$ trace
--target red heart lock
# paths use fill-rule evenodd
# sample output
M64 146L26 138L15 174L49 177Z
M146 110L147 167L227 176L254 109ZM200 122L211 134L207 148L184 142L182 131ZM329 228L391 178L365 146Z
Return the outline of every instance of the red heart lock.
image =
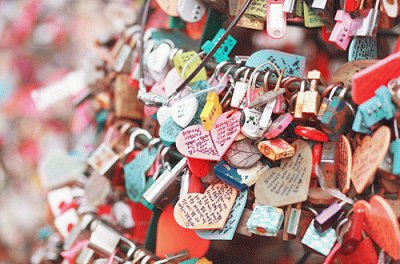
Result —
M200 178L208 175L210 171L210 161L187 157L187 163L189 168L192 173L193 176L200 177Z
M210 241L201 238L196 234L194 230L186 229L177 224L174 218L174 209L170 204L162 213L159 219L157 231L156 250L156 256L163 256L172 252L176 252L187 249L189 251L192 258L201 258L206 254L208 250L210 245Z
M357 248L351 253L347 255L344 255L339 252L336 257L339 262L340 263L344 264L348 263L357 264L374 264L378 263L378 257L371 239L370 238L366 238L362 241L361 241Z
M363 200L357 201L352 210L357 210L357 208L363 208L366 212L366 218L364 228L367 234L391 257L395 260L399 260L400 258L399 242L400 242L400 232L398 223L395 214L393 210L389 204L382 196L375 195L371 198L369 203Z

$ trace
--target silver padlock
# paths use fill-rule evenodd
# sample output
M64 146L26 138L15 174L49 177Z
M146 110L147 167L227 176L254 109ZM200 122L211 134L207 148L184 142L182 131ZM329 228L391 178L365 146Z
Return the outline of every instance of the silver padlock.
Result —
M122 262L122 261L130 259L133 255L136 249L136 245L131 241L121 235L115 230L103 223L99 222L92 233L89 242L88 246L100 255L108 257L112 256L115 252L114 258L118 261ZM125 244L128 251L124 252L120 249L121 244Z
M370 9L368 14L367 17L360 19L362 20L357 20L357 23L361 23L361 26L356 29L352 34L354 36L373 36L376 34L376 30L378 25L379 17L379 8L380 0L377 0L374 8Z
M286 0L284 1L283 10L284 12L289 13L291 14L295 12L296 0Z
M336 186L336 182L335 169L334 162L336 151L336 142L326 142L322 144L322 149L320 166L324 176L327 187L331 188L335 188Z
M81 219L78 224L74 225L67 237L65 238L63 246L63 250L65 251L71 248L71 247L84 230L89 230L91 223L95 220L95 216L92 214L85 214Z
M187 166L187 158L183 158L173 167L171 171L167 170L163 172L161 176L157 179L143 195L143 198L151 204L161 209L165 208L165 207L173 198L178 196L179 192L179 185L177 179L181 173Z
M76 264L87 264L92 263L93 259L94 259L95 251L87 247L84 247L80 252L77 257L75 261Z

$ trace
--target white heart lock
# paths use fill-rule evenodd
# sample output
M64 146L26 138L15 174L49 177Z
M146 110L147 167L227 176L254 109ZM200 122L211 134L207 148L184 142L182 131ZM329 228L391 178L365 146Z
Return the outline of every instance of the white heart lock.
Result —
M180 100L174 104L171 108L172 117L175 122L180 126L184 128L189 124L195 115L197 111L198 107L198 100L194 97L186 99Z
M192 23L200 21L203 16L205 12L206 8L204 4L197 0L179 0L178 3L177 10L181 19L187 22Z
M170 107L166 106L162 106L158 109L157 114L157 120L160 126L164 124L167 119L171 116L171 111Z
M172 68L167 74L164 81L165 85L165 92L168 97L172 95L180 85L182 83L182 79L180 78L179 74L175 68Z
M157 48L148 55L147 63L149 72L153 79L157 81L159 81L164 78L166 74L169 67L168 68L169 56L171 51L171 47L169 44L165 43L161 43Z

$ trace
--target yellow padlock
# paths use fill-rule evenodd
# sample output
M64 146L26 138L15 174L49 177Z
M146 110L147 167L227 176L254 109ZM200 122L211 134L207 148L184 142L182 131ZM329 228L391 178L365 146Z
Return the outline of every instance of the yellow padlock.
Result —
M222 113L222 107L219 101L219 99L218 94L214 91L210 92L209 92L206 99L206 103L200 115L200 118L204 129L209 131L212 129L213 125L217 119Z
M196 69L198 65L200 65L202 61L201 59L195 51L188 51L190 52L186 52L179 54L175 55L173 58L173 62L174 66L179 74L180 75L182 76L182 71L184 71L183 76L184 80L185 79ZM203 80L207 80L207 76L206 71L203 67L198 74L192 79L190 83L192 83Z

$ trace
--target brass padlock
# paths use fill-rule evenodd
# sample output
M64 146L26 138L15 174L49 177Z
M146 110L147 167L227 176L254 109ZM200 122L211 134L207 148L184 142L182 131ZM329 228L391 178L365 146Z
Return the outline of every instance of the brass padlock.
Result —
M120 74L116 76L114 96L115 112L116 117L122 117L132 119L137 119L139 120L143 118L143 103L139 100L137 96L139 91L133 87L129 85L129 74Z
M304 103L302 109L302 116L303 118L312 119L316 119L317 117L320 105L321 97L318 91L318 84L320 81L322 77L321 72L317 71L318 70L314 70L309 72L308 73L307 78L310 82L310 90L305 92L304 95Z
M297 94L296 102L295 107L294 118L297 119L302 119L303 117L303 109L306 102L305 100L306 94L305 90L306 86L306 80L302 80L301 83L300 87L300 91Z

